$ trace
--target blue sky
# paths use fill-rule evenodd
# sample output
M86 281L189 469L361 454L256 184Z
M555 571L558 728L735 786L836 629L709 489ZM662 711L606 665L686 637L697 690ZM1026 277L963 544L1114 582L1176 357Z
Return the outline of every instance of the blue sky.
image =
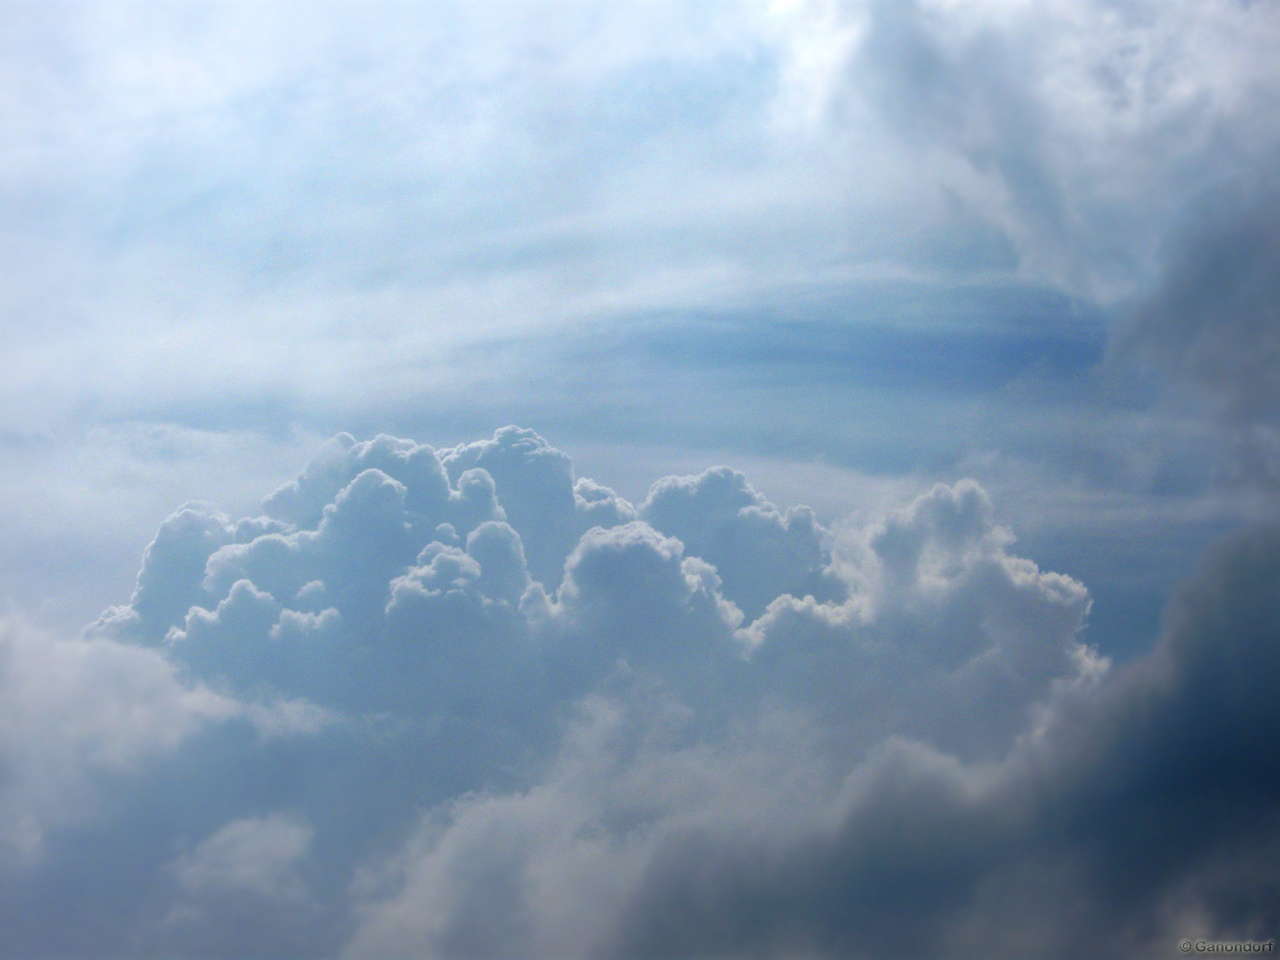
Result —
M0 784L0 956L990 956L1159 955L1183 936L1272 937L1274 869L1249 857L1280 838L1247 756L1266 766L1278 627L1275 524L1280 461L1279 13L1270 1L652 0L613 3L488 0L482 3L0 3L0 599ZM1241 729L1210 724L1208 750L1176 718L1212 716L1228 701L1246 703ZM1158 757L1186 757L1228 786L1207 797ZM1178 812L1143 842L1122 842L1154 805ZM964 824L969 846L949 845L947 824Z

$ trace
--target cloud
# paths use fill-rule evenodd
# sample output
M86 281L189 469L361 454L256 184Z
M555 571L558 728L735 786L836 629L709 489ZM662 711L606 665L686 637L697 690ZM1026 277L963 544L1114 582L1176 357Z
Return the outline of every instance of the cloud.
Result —
M1232 438L1231 459L1219 469L1226 478L1273 490L1280 484L1280 330L1280 233L1275 226L1280 197L1270 180L1250 176L1205 192L1166 242L1160 277L1151 291L1134 305L1117 352L1150 361L1179 383L1205 396Z
M840 820L781 859L713 840L699 846L673 845L652 871L622 941L610 954L650 954L677 943L697 955L733 955L800 947L821 955L1013 956L1032 948L1041 956L1132 955L1201 931L1222 939L1268 936L1278 918L1255 896L1276 884L1275 870L1263 865L1258 851L1274 850L1280 825L1264 798L1273 787L1275 712L1266 695L1276 676L1275 638L1280 627L1275 585L1280 577L1280 536L1268 529L1224 547L1183 595L1158 650L1091 698L1068 701L1042 736L1026 742L997 768L969 768L912 744L895 743L850 778L838 803Z
M75 640L9 618L0 644L0 956L673 955L1161 955L1177 933L1266 933L1275 884L1270 759L1274 569L1271 533L1224 548L1173 609L1158 650L1117 671L1089 645L1090 590L1061 571L1109 569L1119 581L1160 589L1212 527L1247 510L1206 496L1216 470L1275 486L1275 185L1279 19L1274 3L1145 0L520 3L404 5L17 7L0 10L0 217L4 479L6 567L36 608L61 592L103 615ZM921 492L891 505L849 502L828 487L823 512L779 507L727 466L659 480L628 444L637 440L853 463ZM410 432L437 441L517 418L635 455L619 497L532 431L511 427L458 446L339 434L282 487L301 429ZM1161 407L1116 363L1100 365L1109 323L1132 311L1137 347L1170 375ZM214 491L159 524L130 596L110 553ZM1030 547L1004 527L1019 496L1030 525L1057 518ZM1192 384L1210 395L1222 418L1184 417ZM1133 546L1158 526L1167 549Z
M235 891L266 899L288 898L297 894L291 889L295 881L290 872L295 863L306 854L312 838L312 830L305 825L281 816L267 818L248 818L232 822L201 843L192 852L181 857L174 868L178 882L185 891L195 894L211 891Z
M843 585L833 578L824 579L824 557L822 532L808 507L794 507L782 513L749 485L743 474L722 467L694 477L671 477L656 483L637 515L654 526L680 539L689 552L712 563L725 584L725 590L751 619L759 615L771 600L781 595L814 596L821 600L843 599Z
M1172 244L1164 266L1165 280L1151 300L1144 304L1131 333L1148 353L1179 376L1208 387L1222 397L1232 418L1274 422L1280 407L1280 391L1274 375L1280 367L1280 285L1280 231L1275 224L1280 202L1274 192L1242 186L1201 200L1201 212Z
M972 482L938 489L878 526L833 537L803 506L780 512L735 472L721 467L693 477L661 479L637 508L596 483L575 478L569 459L529 430L503 428L492 439L442 452L387 436L359 445L346 436L327 444L300 476L264 501L275 517L231 521L188 506L166 521L144 560L135 603L101 620L98 630L138 639L162 635L172 656L205 682L229 684L241 697L296 696L341 710L393 709L423 715L464 709L481 718L505 703L528 710L587 693L621 661L693 690L712 683L729 699L784 696L876 727L887 676L931 693L913 708L903 699L891 712L932 718L920 729L959 739L965 715L1014 733L1053 684L1099 670L1077 639L1089 602L1082 586L1007 553L1011 537L995 524L987 496ZM853 684L871 671L866 702L831 688L830 679ZM158 563L174 598L167 606L150 599ZM991 728L974 739L993 745Z
M89 6L6 13L6 115L7 309L31 320L4 359L8 430L79 422L76 389L95 399L95 419L198 423L387 422L387 410L460 403L458 383L476 380L475 342L491 357L533 329L562 338L582 324L792 299L795 292L858 291L867 280L952 278L968 284L1032 278L1108 301L1146 279L1157 244L1193 194L1272 161L1276 149L1273 5L1262 3L885 3L809 1L773 4L515 4L498 18L434 6L320 4L312 14L221 5L177 11L149 3L146 30ZM537 407L553 384L541 373L529 398L522 351L487 381L487 390Z
M179 682L174 665L154 651L107 641L66 640L49 636L22 620L7 616L0 624L0 766L5 787L0 805L0 845L11 865L40 858L48 831L94 818L97 780L133 775L168 758L201 729L237 715L239 705L203 687L190 687Z
M1276 656L1274 639L1280 634L1280 535L1269 529L1223 546L1180 599L1157 651L1099 688L1077 691L1056 701L1046 721L997 762L969 763L918 742L889 737L846 773L820 749L804 721L783 713L738 742L681 738L679 710L656 717L651 694L627 689L588 707L571 728L547 780L524 793L469 799L427 825L391 869L399 886L394 895L368 908L349 955L500 956L520 947L534 956L1003 956L1158 955L1184 937L1267 939L1278 919L1268 905L1280 824L1268 799L1274 790Z
M1263 855L1277 836L1269 808L1273 673L1280 535L1266 531L1224 547L1172 610L1155 652L1117 672L1082 641L1090 597L1083 584L1020 558L988 495L973 481L937 485L905 504L826 529L804 507L782 511L727 467L658 481L638 507L575 473L569 458L531 431L504 427L492 439L443 450L389 437L331 440L297 478L264 500L267 515L233 521L209 507L186 506L163 524L145 558L132 604L111 610L78 641L9 641L23 672L5 700L4 770L20 772L4 821L12 839L36 822L49 852L28 865L1 955L77 952L89 936L117 955L130 943L171 955L532 956L995 956L1132 955L1195 932L1253 936L1270 922L1257 897L1275 878ZM72 907L55 893L74 881L86 894ZM65 814L42 797L80 798Z
M838 18L856 38L828 68L836 74L828 114L846 125L867 113L927 160L925 165L968 216L995 228L1015 244L1020 269L1107 301L1142 288L1152 275L1154 248L1201 191L1265 167L1280 148L1280 127L1265 120L1276 97L1275 76L1266 51L1280 27L1273 6L1225 1L1169 7L1140 0L1118 3L981 4L917 1L837 4Z
M304 871L314 832L307 823L277 812L266 817L248 817L229 822L161 870L177 891L177 902L147 934L147 948L159 951L177 950L187 956L223 956L250 941L257 952L279 951L278 955L306 955L317 948L309 936L319 921L310 902Z
M717 825L725 831L786 841L829 787L829 770L811 754L803 724L782 717L753 735L737 749L704 743L691 729L690 710L661 691L621 676L610 691L584 699L577 707L546 779L520 792L465 798L432 816L398 855L363 874L356 893L364 895L359 929L345 950L348 956L505 956L589 956L610 937L620 908L633 894L654 854L680 830Z
M1106 672L1108 663L1079 641L1090 601L1083 585L1060 574L1041 572L1033 562L1009 554L1012 535L994 522L992 505L980 487L970 481L950 487L939 485L882 522L846 535L839 563L842 578L853 587L849 600L836 604L782 595L741 634L768 689L819 712L841 738L865 748L890 735L914 735L968 758L1001 755L1032 720L1029 710L1063 685L1090 685Z

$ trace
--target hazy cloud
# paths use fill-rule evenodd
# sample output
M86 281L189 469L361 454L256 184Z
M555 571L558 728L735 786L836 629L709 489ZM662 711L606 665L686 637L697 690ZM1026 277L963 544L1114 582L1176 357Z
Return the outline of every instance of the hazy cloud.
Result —
M177 681L175 666L156 652L106 641L69 640L52 637L19 619L5 618L0 631L0 762L5 790L0 805L0 840L12 865L40 856L47 831L93 818L96 807L94 785L96 778L133 775L171 755L201 728L237 715L238 705L204 687L191 688Z
M1271 181L1251 178L1212 190L1203 195L1168 241L1158 286L1137 304L1118 350L1136 353L1185 385L1207 397L1217 416L1223 419L1232 438L1231 459L1220 466L1220 473L1231 479L1275 489L1280 480L1280 348L1280 233L1276 227L1280 201Z

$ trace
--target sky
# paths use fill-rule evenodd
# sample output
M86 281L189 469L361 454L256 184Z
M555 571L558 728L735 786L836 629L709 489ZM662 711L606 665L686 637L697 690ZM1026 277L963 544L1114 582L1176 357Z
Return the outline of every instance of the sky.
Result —
M1271 0L491 0L463 3L0 2L0 959L728 958L1170 957L1183 941L1268 941L1280 929L1280 235L1280 6Z

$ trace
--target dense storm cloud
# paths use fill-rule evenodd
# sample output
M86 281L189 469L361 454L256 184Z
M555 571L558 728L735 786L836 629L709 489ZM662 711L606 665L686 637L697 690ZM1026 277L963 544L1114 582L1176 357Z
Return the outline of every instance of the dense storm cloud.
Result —
M197 956L852 956L1079 955L1129 956L1189 934L1255 936L1268 930L1275 822L1273 756L1280 537L1267 531L1225 545L1170 611L1166 635L1152 653L1116 674L1080 638L1090 602L1084 585L1018 557L985 492L971 481L936 488L863 524L827 530L804 507L780 511L729 468L659 481L639 506L574 473L570 460L531 431L505 427L488 440L437 451L409 440L335 438L254 517L232 521L207 505L187 505L166 521L147 550L132 602L107 611L81 640L56 640L14 621L5 632L4 953L17 956L163 952ZM57 894L70 884L87 894L73 903Z

